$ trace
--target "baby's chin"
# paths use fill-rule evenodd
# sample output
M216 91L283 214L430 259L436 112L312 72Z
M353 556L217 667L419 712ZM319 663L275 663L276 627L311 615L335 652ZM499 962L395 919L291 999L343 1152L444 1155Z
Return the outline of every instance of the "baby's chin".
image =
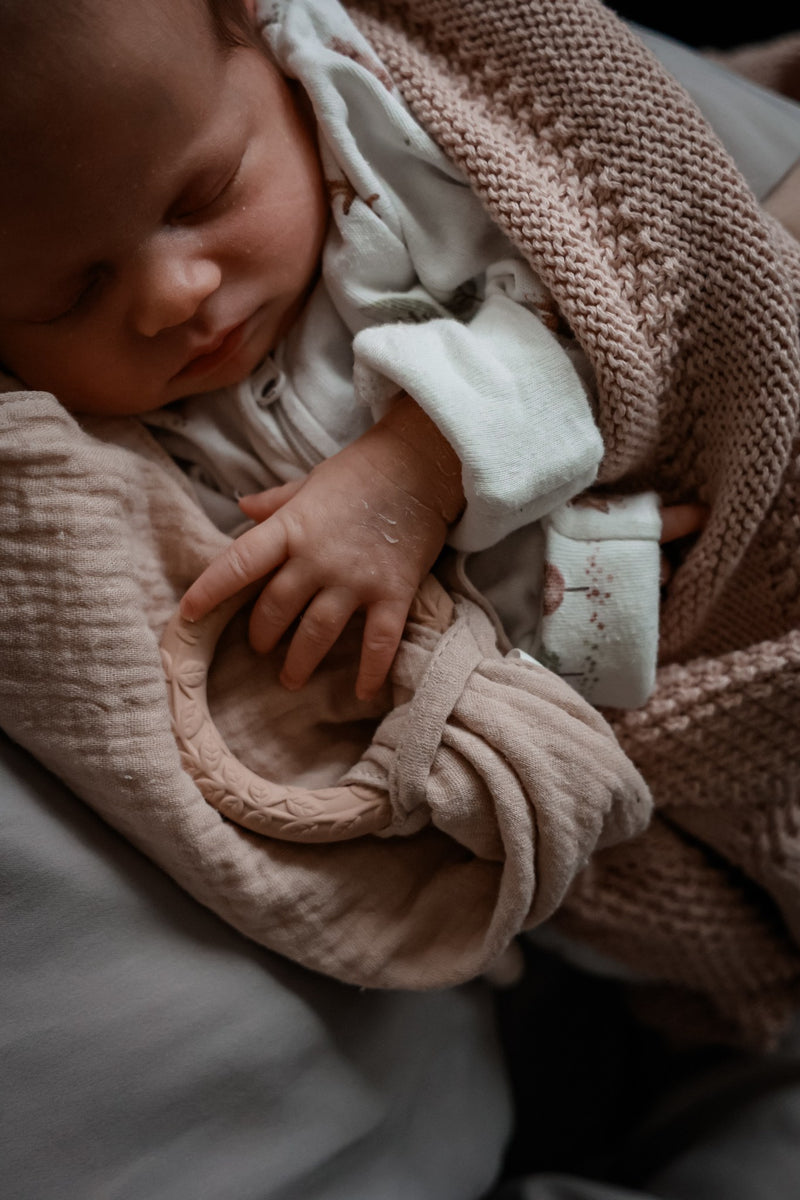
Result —
M224 389L237 386L245 381L261 363L265 357L265 353L261 353L251 365L235 370L220 371L207 379L199 380L193 385L188 384L180 389L179 394L170 396L155 407L160 408L174 401L188 399L194 396L206 395Z
M88 388L84 391L73 386L60 387L57 381L49 377L45 380L26 379L0 364L0 382L4 381L7 385L16 384L23 390L53 394L64 409L77 416L102 417L130 417L143 416L167 407L171 403L193 396L206 394L242 383L264 359L267 351L259 351L250 363L249 358L241 362L226 364L212 375L177 388L169 381L156 392L139 388L129 394L125 394L119 390L110 390L106 393L94 391Z

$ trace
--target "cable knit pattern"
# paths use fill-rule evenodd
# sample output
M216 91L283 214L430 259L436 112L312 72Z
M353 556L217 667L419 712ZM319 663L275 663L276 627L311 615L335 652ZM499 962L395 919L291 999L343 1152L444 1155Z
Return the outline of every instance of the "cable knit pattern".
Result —
M611 715L622 744L649 781L661 813L636 845L601 853L575 886L563 912L563 927L649 975L701 994L728 1031L755 1041L773 1038L796 1001L800 968L795 945L800 911L800 737L800 554L798 550L800 356L798 352L799 253L797 244L760 210L723 148L687 96L615 16L593 0L510 0L489 7L478 0L350 0L349 9L377 50L415 114L468 176L489 210L550 288L597 371L600 424L607 449L600 479L617 490L655 485L668 500L697 495L712 507L708 528L672 582L662 621L662 662L656 693L643 711ZM778 46L784 81L790 56Z

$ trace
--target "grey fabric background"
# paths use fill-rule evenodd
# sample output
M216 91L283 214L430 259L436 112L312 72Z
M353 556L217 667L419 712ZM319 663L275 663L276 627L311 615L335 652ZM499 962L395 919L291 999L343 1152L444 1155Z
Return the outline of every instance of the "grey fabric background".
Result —
M482 985L430 995L361 992L304 971L249 943L192 900L0 734L0 972L0 1078L0 1194L7 1200L172 1200L379 1200L397 1197L463 1200L479 1196L494 1179L510 1123L509 1100L487 992Z

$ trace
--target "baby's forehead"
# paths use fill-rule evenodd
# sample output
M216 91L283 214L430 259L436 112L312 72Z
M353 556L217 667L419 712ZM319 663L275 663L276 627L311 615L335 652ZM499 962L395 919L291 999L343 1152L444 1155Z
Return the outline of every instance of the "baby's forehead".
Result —
M57 20L35 20L43 0L33 0L32 13L25 22L16 21L13 38L2 40L7 5L0 4L0 66L0 148L5 169L55 156L74 143L76 150L109 137L121 144L135 135L127 118L133 112L157 123L180 105L190 91L210 84L220 54L205 0L86 0L69 0L54 6L59 15ZM11 0L11 10L24 9L23 0ZM74 21L64 19L65 11L77 16Z
M208 21L196 19L199 7L204 14L203 0L102 0L120 15L113 24L107 18L88 40L76 34L80 55L65 50L51 70L36 69L33 57L28 81L23 79L8 104L0 104L0 158L3 164L3 185L0 189L0 252L3 262L27 262L35 252L37 237L50 249L59 250L74 228L83 243L112 224L118 231L122 211L142 213L147 205L154 208L164 201L163 181L185 155L186 147L206 145L226 107L221 101L225 63ZM141 13L153 19L143 25ZM0 81L0 92L10 85Z
M74 91L93 92L99 103L107 92L135 86L138 74L140 83L167 81L173 66L182 59L186 66L202 47L219 49L208 0L98 0L2 0L0 7L0 98L6 108L35 110L34 100L56 95L66 102ZM200 71L204 58L202 52L196 62Z

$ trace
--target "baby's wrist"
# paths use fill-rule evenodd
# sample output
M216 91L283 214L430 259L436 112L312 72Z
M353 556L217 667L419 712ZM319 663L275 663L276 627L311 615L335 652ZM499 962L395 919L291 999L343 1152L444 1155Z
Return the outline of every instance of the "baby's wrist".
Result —
M421 502L435 510L448 528L460 517L465 505L460 459L438 427L411 397L404 394L398 398L390 410L374 428L377 436L390 435L399 453L393 465L399 468L401 486Z

